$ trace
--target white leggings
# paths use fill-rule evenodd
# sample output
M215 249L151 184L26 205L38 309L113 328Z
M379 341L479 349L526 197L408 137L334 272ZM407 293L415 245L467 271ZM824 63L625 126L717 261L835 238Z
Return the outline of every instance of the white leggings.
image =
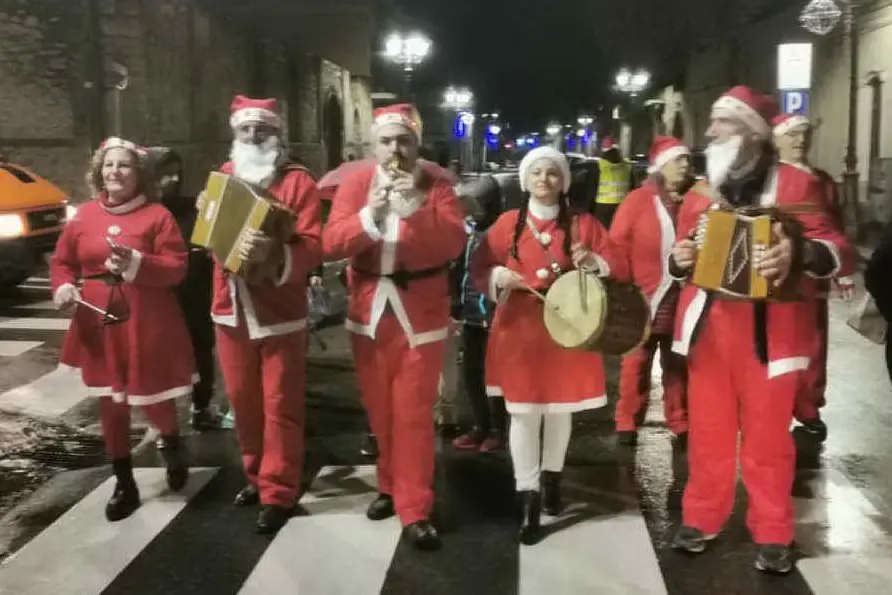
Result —
M552 413L532 412L520 414L512 414L509 433L509 446L513 464L517 491L539 491L540 470L558 472L562 471L572 431L572 413ZM544 439L540 441L540 431L544 420Z

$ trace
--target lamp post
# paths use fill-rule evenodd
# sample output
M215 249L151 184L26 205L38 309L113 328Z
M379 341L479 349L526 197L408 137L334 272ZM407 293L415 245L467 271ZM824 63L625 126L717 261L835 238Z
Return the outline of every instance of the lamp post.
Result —
M586 146L584 152L587 156L591 156L592 152L593 139L594 139L591 128L594 121L593 117L587 115L583 115L577 118L577 122L581 127L581 129L585 132L579 137L586 138Z
M848 43L850 61L849 70L848 117L847 146L844 160L845 170L843 174L844 188L844 207L851 207L855 239L861 241L865 230L862 224L859 203L859 178L857 153L858 103L859 35L854 18L858 0L836 0L842 3L842 8L833 0L811 0L804 8L800 16L800 23L807 31L820 35L825 35L832 31L842 19L844 26L844 35Z
M647 89L651 81L651 75L647 70L641 69L635 70L634 72L627 68L623 68L616 74L614 90L633 99ZM626 124L620 124L620 135L619 143L625 153L628 154L631 148L631 130L627 122Z
M547 125L546 132L554 148L560 150L560 136L563 130L562 126L555 123Z
M474 125L476 118L472 111L474 100L474 94L468 89L463 87L459 88L451 86L444 93L442 106L451 116L454 133L458 138L460 159L463 170L470 169L473 164L473 151Z
M404 96L411 100L411 85L412 75L416 68L426 59L430 52L432 44L430 40L422 34L414 33L407 36L395 33L388 37L385 43L384 56L389 60L402 68L404 76Z

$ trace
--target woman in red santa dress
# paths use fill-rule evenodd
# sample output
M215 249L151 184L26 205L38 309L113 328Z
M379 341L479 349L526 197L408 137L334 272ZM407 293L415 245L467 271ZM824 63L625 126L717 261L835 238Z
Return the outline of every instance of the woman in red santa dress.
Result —
M610 229L611 239L630 261L632 281L643 290L650 302L652 322L650 339L639 349L623 358L620 379L620 398L615 411L616 426L620 443L630 445L637 444L637 428L648 404L653 361L656 351L660 350L665 418L679 448L685 447L688 424L686 408L686 364L684 359L671 351L674 318L680 287L668 272L668 264L676 234L675 223L684 194L691 187L690 149L676 138L659 136L654 141L651 151L650 177L642 187L631 192L620 205Z
M161 431L168 487L179 492L187 482L188 468L180 446L175 398L189 395L197 378L188 331L173 290L186 274L187 251L174 219L162 205L150 203L152 175L147 166L145 152L127 140L112 138L102 144L93 159L87 177L96 199L81 206L63 230L51 262L50 271L54 300L58 308L75 310L61 353L60 365L78 368L91 395L100 397L100 411L103 434L117 484L105 511L109 522L128 518L141 504L133 474L129 442L130 406L140 406L151 422ZM110 316L104 316L88 305L107 311Z
M628 267L597 220L589 214L571 215L566 197L570 183L570 168L564 156L548 146L530 151L520 163L520 181L529 198L519 209L505 212L488 231L471 260L471 274L476 284L498 303L486 356L487 393L493 396L504 396L510 417L509 446L515 472L516 487L523 512L520 541L528 545L536 544L540 535L540 511L543 506L547 514L556 515L561 509L560 480L572 428L572 413L607 405L602 358L596 353L564 349L554 342L544 326L541 300L527 289L543 292L564 272L580 267L603 276L626 276ZM545 494L540 496L540 474ZM544 424L543 441L539 436Z

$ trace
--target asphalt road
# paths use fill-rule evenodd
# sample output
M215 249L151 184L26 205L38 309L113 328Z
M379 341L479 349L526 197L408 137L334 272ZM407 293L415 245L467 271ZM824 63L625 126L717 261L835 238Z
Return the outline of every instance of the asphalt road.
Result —
M679 518L678 505L686 471L684 456L673 455L657 401L653 403L636 452L616 447L608 410L577 416L564 484L570 506L560 518L548 519L549 535L533 548L517 546L510 463L505 455L461 455L444 444L438 452L437 515L445 547L438 553L418 553L401 540L396 522L370 523L362 514L374 491L374 469L358 453L366 422L356 394L343 330L324 330L328 352L313 344L309 370L306 493L302 512L274 539L253 534L254 511L234 509L229 502L243 481L238 466L238 449L229 431L187 436L195 471L188 492L179 496L163 492L163 469L140 421L133 433L144 505L130 520L110 526L101 512L112 488L97 435L95 404L85 399L73 380L53 370L66 320L51 310L46 280L32 279L22 291L0 298L0 511L0 595L239 593L272 592L317 595L407 594L692 594L880 594L892 580L892 407L892 389L883 365L882 348L869 343L844 325L850 306L834 301L832 307L830 385L825 413L831 434L822 453L802 438L796 487L798 566L789 577L766 577L751 568L753 552L743 523L743 488L733 518L709 552L695 559L679 555L665 545Z

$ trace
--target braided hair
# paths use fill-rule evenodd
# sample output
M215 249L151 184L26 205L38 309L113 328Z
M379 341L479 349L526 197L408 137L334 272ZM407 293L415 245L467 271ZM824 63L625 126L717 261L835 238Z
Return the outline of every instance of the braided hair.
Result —
M565 254L569 259L572 249L572 242L571 231L573 215L570 208L568 196L562 192L558 200L559 209L557 219L557 226L563 233L563 249ZM518 214L515 226L511 250L511 255L516 261L520 262L518 250L518 243L523 231L527 224L527 220L529 208L529 203L532 199L528 191L525 199L521 205Z

